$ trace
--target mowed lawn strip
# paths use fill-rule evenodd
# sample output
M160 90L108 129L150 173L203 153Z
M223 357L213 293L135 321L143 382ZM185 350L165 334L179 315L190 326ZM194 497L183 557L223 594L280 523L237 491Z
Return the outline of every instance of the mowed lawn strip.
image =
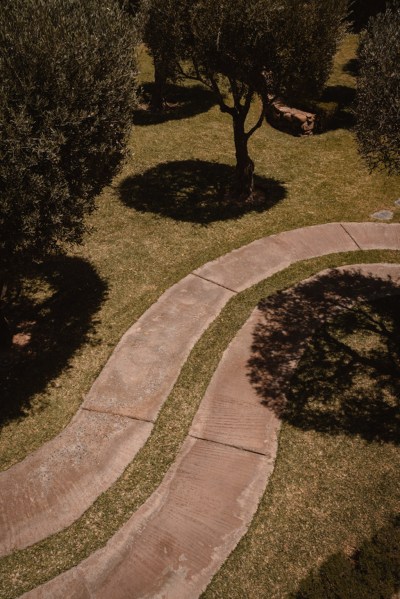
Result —
M198 342L185 365L173 390L162 410L149 440L120 478L107 492L103 494L83 516L69 528L29 548L15 553L0 560L0 597L10 599L40 584L77 564L95 550L105 544L107 540L147 498L159 485L168 468L172 464L187 433L194 415L224 351L231 340L246 320L260 299L289 286L325 268L345 264L380 262L399 262L400 252L388 251L370 251L337 254L298 263L233 298ZM304 488L294 489L288 482L288 468L296 469L299 457L295 441L300 447L305 441L309 450L302 450L306 455L311 452L313 436L306 433L303 440L296 438L296 431L284 424L278 453L277 472L273 477L273 490L279 482L280 493L287 488L287 494L279 496L274 500L289 510L294 501L297 506L297 494L311 496L309 486L315 489L324 481L323 491L330 495L329 478L323 473L327 465L322 454L315 472L301 472ZM302 512L305 527L293 528L291 544L314 543L313 538L303 539L304 530L313 525L309 510L317 512L320 508L318 503ZM396 485L391 483L386 502L381 508L382 521L391 510L396 493ZM381 499L378 488L375 495L371 492L368 496L371 505L364 510L371 515L372 523L378 520L372 506ZM360 489L351 489L354 505L363 505L365 488ZM276 534L278 540L283 533L287 535L287 522L281 518ZM384 459L395 465L398 455L389 453ZM269 505L270 489L269 485L263 502ZM343 456L342 461L351 460L351 453ZM336 512L330 526L336 526ZM251 577L243 574L251 587ZM321 451L317 442L315 451ZM348 506L344 500L343 510ZM228 580L228 586L234 582ZM331 460L336 460L332 453Z

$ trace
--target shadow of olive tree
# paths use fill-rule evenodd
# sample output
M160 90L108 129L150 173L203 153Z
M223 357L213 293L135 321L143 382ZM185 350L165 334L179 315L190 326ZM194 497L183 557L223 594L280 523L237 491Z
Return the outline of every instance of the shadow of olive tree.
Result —
M249 212L264 212L286 197L285 187L280 181L255 177L255 186L263 191L248 202L238 201L226 192L234 181L235 169L228 165L198 160L185 160L163 163L150 169L143 174L126 178L119 186L120 199L128 206L142 212L150 212L182 221L197 223L205 225L212 222L237 218Z
M49 382L68 366L69 360L81 345L89 340L95 344L96 314L106 297L107 286L90 263L80 258L63 256L32 267L29 273L21 274L21 288L12 292L4 308L4 312L13 333L13 344L1 352L0 371L1 402L0 407L0 424L22 416L28 407L33 396L44 389Z
M331 556L321 565L319 569L312 572L301 582L297 591L291 595L291 599L394 599L400 591L400 517L396 516L371 539L365 542L350 555L340 552Z
M152 111L149 107L151 100L154 83L147 83L142 85L141 89L143 101L147 107L135 111L133 123L138 126L143 126L159 124L173 120L180 120L190 118L207 111L216 104L214 95L211 91L201 85L185 86L173 84L168 84L166 90L167 106L165 110L161 111Z
M389 278L385 279L364 275L359 272L334 270L267 299L259 305L263 317L255 330L251 357L248 364L248 376L264 403L282 419L303 430L315 430L324 433L358 435L369 441L388 442L398 444L400 440L400 287Z

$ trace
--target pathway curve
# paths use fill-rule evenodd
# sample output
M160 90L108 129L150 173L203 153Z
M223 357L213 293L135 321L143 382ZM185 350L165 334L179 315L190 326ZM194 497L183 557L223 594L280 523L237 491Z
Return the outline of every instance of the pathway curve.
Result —
M230 298L241 291L298 261L337 252L355 251L359 249L400 249L400 225L373 223L331 223L286 232L256 241L203 266L169 289L124 335L72 422L60 435L16 465L0 474L0 553L5 554L15 549L26 547L71 524L90 506L94 499L116 480L149 436L160 408L168 396L193 346Z
M274 466L284 393L300 357L315 329L332 314L350 308L355 302L400 292L400 264L351 266L325 271L287 291L272 297L268 303L256 309L226 350L205 394L188 435L175 461L157 490L104 547L77 566L46 584L24 595L25 599L62 599L67 595L76 599L143 599L152 598L175 599L193 599L199 596L247 530ZM254 359L259 357L260 345L267 350L257 372L262 372L262 399L249 379L248 372L254 372Z

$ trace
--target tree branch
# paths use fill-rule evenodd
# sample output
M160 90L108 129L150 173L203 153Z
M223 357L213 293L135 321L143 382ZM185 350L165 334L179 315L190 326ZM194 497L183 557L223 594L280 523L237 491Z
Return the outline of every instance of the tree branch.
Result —
M213 75L209 74L208 73L208 77L209 79L211 84L211 88L212 88L217 97L217 99L221 112L230 114L233 118L235 115L235 108L232 107L226 104L224 100L223 96Z
M183 78L194 81L199 82L211 89L212 89L212 87L208 81L201 76L199 71L194 64L195 68L196 75L191 75L183 69L182 65L178 62L177 65L177 69L179 73Z
M258 129L262 126L265 114L265 104L263 99L262 101L262 110L260 115L259 118L256 123L246 134L246 138L249 139L255 132Z
M245 114L247 115L249 111L251 104L252 99L254 94L254 92L253 88L249 87L247 92L244 106Z

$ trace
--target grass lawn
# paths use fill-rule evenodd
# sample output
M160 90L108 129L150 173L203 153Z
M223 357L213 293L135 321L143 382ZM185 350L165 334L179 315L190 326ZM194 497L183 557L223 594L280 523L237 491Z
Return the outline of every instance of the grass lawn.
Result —
M221 186L231 175L234 156L230 118L219 113L208 94L176 89L177 99L188 103L158 122L138 113L131 137L131 155L118 178L98 197L98 209L89 221L94 230L82 247L25 278L25 293L17 298L10 319L20 325L19 343L2 372L6 397L0 441L1 468L7 468L60 431L69 421L123 332L173 283L204 262L255 239L287 229L324 222L370 220L370 214L383 207L395 210L394 221L400 222L400 210L392 205L399 194L400 180L378 172L370 175L358 156L353 135L349 128L339 128L311 138L292 138L265 125L254 137L250 147L257 175L269 184L269 204L250 211L224 210L215 200ZM391 517L399 509L399 481L394 475L400 459L396 445L374 443L344 434L331 437L285 424L282 430L277 467L249 533L215 579L205 595L219 597L285 597L299 589L313 568L325 568L335 554L348 556L391 525ZM72 527L35 546L0 561L1 597L13 597L76 563L101 544L152 492L176 454L223 349L261 297L331 264L361 261L400 261L397 253L376 252L324 259L296 267L234 299L197 345L159 419L150 440L118 482ZM349 67L356 45L356 36L349 36L338 54L329 94L351 97L354 80ZM149 60L143 53L143 83L151 79Z

